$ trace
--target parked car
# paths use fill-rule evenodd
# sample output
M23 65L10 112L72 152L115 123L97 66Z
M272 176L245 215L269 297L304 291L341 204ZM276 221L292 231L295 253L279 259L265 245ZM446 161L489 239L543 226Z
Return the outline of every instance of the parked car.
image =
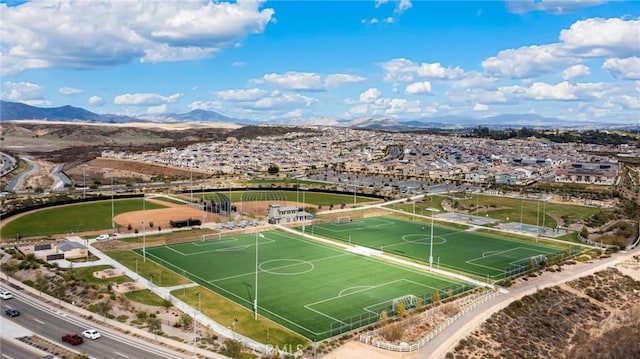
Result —
M87 329L81 333L82 336L89 339L96 339L101 337L101 334L95 329Z
M11 292L4 290L0 290L0 298L3 299L9 299L13 298L13 296Z
M62 336L62 341L69 343L73 345L78 345L82 343L83 343L83 338L77 334L73 333L67 333Z
M5 310L5 314L10 317L15 317L20 315L20 311L14 308L10 308Z
M107 234L101 234L95 238L97 239L95 240L102 241L100 240L105 240L109 239L109 235Z

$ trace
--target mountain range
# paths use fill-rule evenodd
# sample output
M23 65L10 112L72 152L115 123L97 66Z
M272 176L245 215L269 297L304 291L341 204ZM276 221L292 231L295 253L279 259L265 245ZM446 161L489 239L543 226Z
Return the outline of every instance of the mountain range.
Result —
M574 122L533 114L502 114L502 115L480 118L473 118L457 116L426 117L415 120L401 120L383 117L377 118L364 117L353 120L338 120L327 118L322 118L310 121L299 121L298 125L315 125L360 128L394 130L439 129L456 129L483 126L494 128L560 128L625 128L638 130L638 126L628 125L622 126L599 124L591 124L586 125L582 122ZM231 123L242 125L262 124L257 121L227 117L217 112L198 109L182 114L169 113L165 114L143 115L135 117L113 114L98 114L82 108L67 105L59 107L38 107L16 102L0 101L0 121L29 120L38 120L72 122L103 123L125 123L129 122L172 123L188 122L205 123ZM283 125L292 122L287 120L273 125Z

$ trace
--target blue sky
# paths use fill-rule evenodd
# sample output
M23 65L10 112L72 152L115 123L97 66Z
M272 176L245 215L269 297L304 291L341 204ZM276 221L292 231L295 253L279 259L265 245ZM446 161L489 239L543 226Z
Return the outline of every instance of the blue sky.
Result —
M334 1L249 1L227 2L173 0L47 1L0 1L1 99L48 107L72 104L95 112L145 116L209 109L227 116L271 123L319 123L366 118L391 118L402 121L455 115L476 118L507 114L534 113L571 122L640 124L640 1L571 0L543 1L412 1L408 0Z

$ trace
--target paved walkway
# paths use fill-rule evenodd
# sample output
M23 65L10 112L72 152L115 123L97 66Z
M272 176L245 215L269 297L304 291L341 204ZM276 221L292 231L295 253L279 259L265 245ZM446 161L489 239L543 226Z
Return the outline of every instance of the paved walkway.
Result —
M438 336L428 343L416 353L415 358L443 358L457 344L459 340L465 337L483 323L494 313L504 308L514 301L518 300L527 295L535 294L538 290L562 284L594 273L616 265L640 253L640 247L632 251L616 253L609 258L598 260L588 263L579 263L575 265L563 266L563 272L547 272L535 278L530 279L525 283L510 288L509 292L490 300L477 308L441 332Z

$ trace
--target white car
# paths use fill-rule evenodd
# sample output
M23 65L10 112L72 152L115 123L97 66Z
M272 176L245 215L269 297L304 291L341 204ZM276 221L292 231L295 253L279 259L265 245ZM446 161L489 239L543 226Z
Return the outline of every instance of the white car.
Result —
M109 235L107 234L102 234L98 236L97 235L96 240L101 241L99 240L104 240L109 239Z
M0 290L0 298L3 299L9 299L13 298L13 296L11 292L4 290Z
M87 329L81 333L83 337L90 339L97 339L101 337L101 334L95 329Z

